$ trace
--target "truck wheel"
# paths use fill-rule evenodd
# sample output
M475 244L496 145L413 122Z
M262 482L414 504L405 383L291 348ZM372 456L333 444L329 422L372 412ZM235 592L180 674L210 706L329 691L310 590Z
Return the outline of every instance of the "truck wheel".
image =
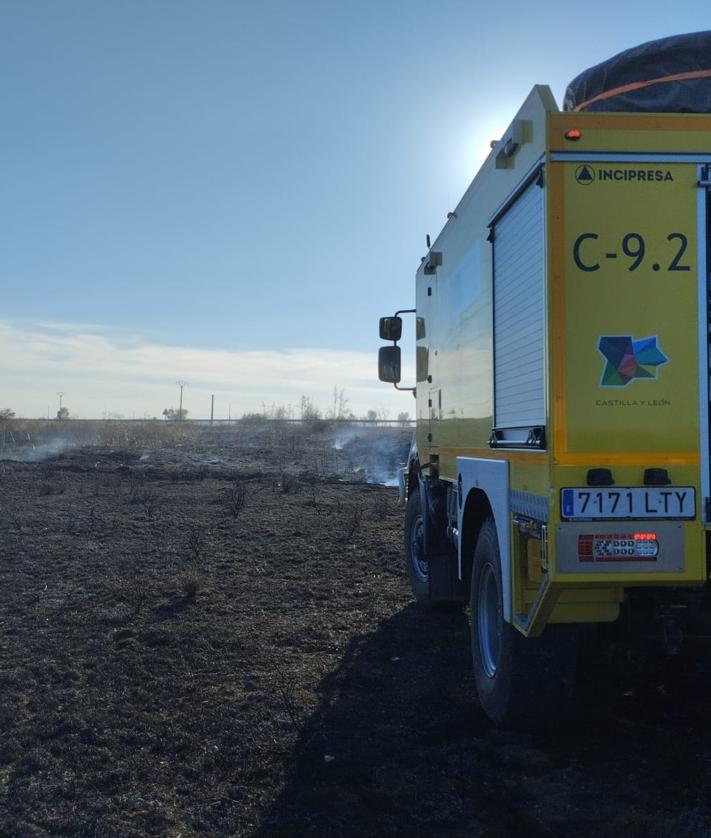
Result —
M424 520L419 491L415 490L408 499L405 516L405 532L404 536L406 565L414 597L419 604L430 605L429 576L429 564L424 559Z
M480 702L487 715L499 726L517 729L540 729L558 725L571 715L577 646L577 627L567 625L549 625L540 638L526 638L503 619L502 575L496 528L492 519L488 519L482 526L474 553L470 602L471 643L475 681Z

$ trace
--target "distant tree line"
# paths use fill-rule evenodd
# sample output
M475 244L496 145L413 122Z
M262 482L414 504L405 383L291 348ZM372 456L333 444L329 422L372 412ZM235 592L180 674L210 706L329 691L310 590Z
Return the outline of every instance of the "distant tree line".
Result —
M314 423L330 421L356 421L363 420L375 422L381 422L389 420L389 412L384 408L368 410L364 415L358 416L350 407L344 390L334 387L333 398L327 410L323 411L317 406L312 398L305 395L301 397L297 410L291 405L283 405L262 403L262 410L244 413L241 418L245 421L274 420L299 420L306 423ZM403 411L397 414L397 421L405 426L410 422L410 413Z
M259 420L263 419L284 420L300 419L302 422L349 421L365 420L375 422L388 420L389 412L385 409L369 409L364 416L358 416L351 410L344 390L334 387L332 403L325 412L319 409L311 397L302 395L297 412L292 406L262 403L262 410L242 415L242 420ZM162 415L166 421L178 421L187 419L188 410L170 407L163 410ZM15 412L9 408L1 408L0 413L0 422L7 422L15 417ZM56 413L56 420L67 420L71 417L68 408L63 406ZM404 425L410 422L410 414L404 411L397 414L397 421ZM122 419L123 415L107 413L105 418Z

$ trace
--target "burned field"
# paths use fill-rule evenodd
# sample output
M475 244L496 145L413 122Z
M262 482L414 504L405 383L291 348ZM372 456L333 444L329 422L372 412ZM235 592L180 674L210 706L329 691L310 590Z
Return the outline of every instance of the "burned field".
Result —
M393 463L406 443L400 430L356 431L337 438L332 428L269 425L216 429L149 425L141 431L117 425L54 447L19 445L22 460L0 462L0 835L194 836L457 835L466 836L711 835L710 648L663 662L616 660L580 685L586 708L571 731L540 737L495 731L475 704L469 670L467 617L456 613L424 614L412 605L401 556L402 514L395 489L369 483L368 451Z

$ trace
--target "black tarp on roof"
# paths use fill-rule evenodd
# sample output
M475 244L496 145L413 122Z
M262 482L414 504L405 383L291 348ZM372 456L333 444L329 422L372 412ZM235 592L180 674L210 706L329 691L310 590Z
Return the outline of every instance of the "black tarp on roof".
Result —
M563 106L564 111L626 111L711 113L711 30L674 36L646 43L623 52L581 73L568 85ZM696 77L676 78L679 74L697 75Z

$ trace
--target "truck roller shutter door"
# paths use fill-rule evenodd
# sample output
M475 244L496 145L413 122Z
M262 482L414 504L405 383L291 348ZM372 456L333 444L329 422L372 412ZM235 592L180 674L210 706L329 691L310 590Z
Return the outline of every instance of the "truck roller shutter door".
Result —
M545 326L544 283L544 189L534 181L525 188L494 225L494 371L495 427L502 441L525 444L530 428L545 426L545 401L544 330Z

